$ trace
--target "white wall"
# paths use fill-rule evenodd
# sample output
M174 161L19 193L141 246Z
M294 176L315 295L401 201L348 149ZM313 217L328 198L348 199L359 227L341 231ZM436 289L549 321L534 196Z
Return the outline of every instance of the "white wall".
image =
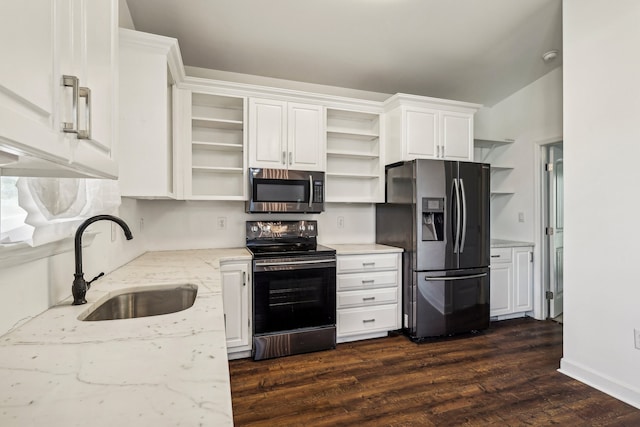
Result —
M487 161L501 165L512 166L513 170L492 173L492 188L514 191L514 195L494 197L491 204L491 237L496 238L534 242L535 238L535 205L534 201L536 184L534 168L537 167L534 160L538 142L553 139L561 139L563 131L562 126L562 97L563 71L562 67L557 67L546 75L500 102L489 109L485 108L475 117L475 139L514 139L514 143L496 148ZM520 223L518 215L521 211L524 215L525 221ZM476 161L481 153L476 149Z
M637 265L640 255L638 223L640 170L638 163L640 156L640 57L637 50L640 37L640 3L636 0L563 0L564 76L564 112L565 198L564 347L561 371L640 408L640 350L634 348L634 328L640 329L640 288Z
M147 238L147 250L154 250L239 247L245 247L245 221L251 220L270 219L288 220L297 219L313 219L318 221L319 241L324 244L335 243L372 243L375 239L375 213L374 206L369 204L328 204L324 213L316 215L262 215L245 213L244 202L224 202L152 200L154 201L139 201L141 208L140 214L144 219L144 233ZM218 218L225 218L228 226L224 229L218 229L217 224ZM340 230L337 225L337 219L340 215L344 220L344 227Z
M0 335L63 300L71 295L71 287L75 270L74 254L71 250L60 254L26 263L0 269ZM102 221L92 224L86 229L85 233L99 232L92 244L83 249L83 268L85 279L89 280L101 272L108 273L143 253L146 243L145 235L139 231L137 218L141 217L135 200L124 199L118 214L130 227L135 239L127 242L119 226L116 231L116 240L111 242L111 221ZM99 287L99 281L94 283Z

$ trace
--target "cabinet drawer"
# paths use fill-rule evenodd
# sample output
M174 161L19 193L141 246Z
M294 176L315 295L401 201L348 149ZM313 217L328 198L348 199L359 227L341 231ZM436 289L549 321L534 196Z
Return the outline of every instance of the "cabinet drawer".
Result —
M338 292L337 295L337 308L365 306L384 304L397 303L397 288L386 288L382 289L375 289L358 291Z
M397 271L390 271L386 272L379 272L350 274L337 274L337 291L348 290L367 289L374 288L398 286L398 285Z
M337 257L337 273L352 272L358 272L384 270L398 269L398 258L397 254L379 254L375 255L358 255L348 256L342 255Z
M491 248L490 255L492 264L498 262L498 263L507 262L511 262L512 258L512 252L511 248Z
M394 330L398 328L397 321L398 308L397 304L381 306L338 310L337 315L337 336L382 331Z

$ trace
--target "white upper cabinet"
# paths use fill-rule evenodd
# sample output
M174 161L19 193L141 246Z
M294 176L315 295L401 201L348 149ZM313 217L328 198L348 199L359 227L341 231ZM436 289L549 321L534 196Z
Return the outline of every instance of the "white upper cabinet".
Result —
M323 171L325 163L326 143L324 131L324 120L323 107L318 105L282 101L256 98L249 98L249 167Z
M15 164L4 164L3 168L12 169L19 175L49 175L58 176L81 175L114 178L118 172L112 147L117 111L114 83L117 70L117 0L27 0L7 3L0 18L0 37L4 63L12 65L0 68L0 150L17 156Z
M400 94L392 96L385 104L386 132L386 154L385 159L387 164L420 158L469 161L473 161L473 115L480 105L409 95Z
M141 198L176 198L178 181L173 133L173 93L176 80L180 80L184 73L176 39L120 28L119 85L119 179L122 196Z

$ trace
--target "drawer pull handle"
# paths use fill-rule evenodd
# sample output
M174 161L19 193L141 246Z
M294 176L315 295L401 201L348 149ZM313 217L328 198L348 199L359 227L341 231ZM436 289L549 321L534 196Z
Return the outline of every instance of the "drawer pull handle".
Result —
M364 318L363 323L370 323L375 322L375 319L365 319Z
M500 255L491 255L491 258L500 258Z
M375 300L375 297L363 297L362 300L365 301L371 301Z
M375 262L364 262L362 263L363 267L366 266L375 266Z
M363 278L362 283L365 284L370 283L374 283L375 281L376 280L370 279L364 280Z

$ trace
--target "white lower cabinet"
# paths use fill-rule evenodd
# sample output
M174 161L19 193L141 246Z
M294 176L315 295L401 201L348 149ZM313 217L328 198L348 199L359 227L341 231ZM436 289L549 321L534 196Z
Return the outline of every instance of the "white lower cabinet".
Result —
M242 357L246 357L250 353L252 344L251 333L251 286L250 282L251 278L251 272L250 261L242 262L243 261L223 262L220 265L224 311L226 339L227 351L230 359Z
M512 317L522 316L533 309L533 284L532 247L510 247L506 248L491 248L490 307L490 316L499 320Z
M357 254L341 255L338 251L337 262L337 343L370 338L386 336L389 331L395 330L401 327L400 319L401 265L400 253L381 253Z

